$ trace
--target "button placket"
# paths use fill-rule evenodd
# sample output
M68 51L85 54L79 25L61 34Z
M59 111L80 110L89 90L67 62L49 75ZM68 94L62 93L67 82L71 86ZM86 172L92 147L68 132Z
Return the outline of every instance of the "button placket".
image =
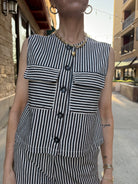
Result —
M66 72L70 72L69 77L69 88L68 88L65 86L61 86L59 91L60 91L63 95L66 91L67 93L68 103L69 101L70 95L71 86L72 82L73 69L72 69L74 57L76 55L76 51L75 48L68 45L66 46L67 50L71 51L72 58L71 59L71 64L67 64L64 66L64 70L66 70ZM60 122L61 119L62 121L63 123L64 114L65 113L61 112L61 109L57 114L57 116ZM55 143L59 143L60 142L60 138L61 136L59 136L59 137L55 135L54 140ZM60 135L62 134L63 125L62 123L61 131ZM68 107L67 108L68 111L69 105L68 106L69 103L68 104L67 102Z
M74 59L76 55L76 48L74 46L71 53L72 57L72 61L70 67L70 78L69 82L68 95L68 102L67 111L69 111L69 107L70 93L72 84L73 74L73 65ZM73 54L74 52L75 54Z

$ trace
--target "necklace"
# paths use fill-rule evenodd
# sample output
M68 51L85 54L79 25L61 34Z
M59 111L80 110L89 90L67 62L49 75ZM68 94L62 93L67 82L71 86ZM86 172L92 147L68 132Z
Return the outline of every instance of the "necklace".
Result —
M71 44L64 40L63 37L62 37L59 35L58 30L54 31L53 34L55 33L56 36L64 43L71 46L76 48L79 48L86 44L85 43L87 42L87 33L84 32L84 40L77 44ZM81 42L82 42L82 43ZM81 43L81 44L80 43Z

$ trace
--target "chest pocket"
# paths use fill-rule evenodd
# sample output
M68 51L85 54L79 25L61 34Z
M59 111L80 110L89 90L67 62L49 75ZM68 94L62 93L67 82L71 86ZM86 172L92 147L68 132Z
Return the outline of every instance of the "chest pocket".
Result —
M54 107L54 102L56 94L58 79L60 71L60 69L53 68L45 66L35 65L28 65L24 73L24 77L25 79L29 79L28 90L28 97L29 106L33 107L34 108L43 108L45 109Z
M73 77L73 81L70 96L70 100L69 107L70 111L74 112L83 113L93 113L97 112L98 105L100 97L101 91L104 87L105 80L105 76L99 73L85 72L74 72Z

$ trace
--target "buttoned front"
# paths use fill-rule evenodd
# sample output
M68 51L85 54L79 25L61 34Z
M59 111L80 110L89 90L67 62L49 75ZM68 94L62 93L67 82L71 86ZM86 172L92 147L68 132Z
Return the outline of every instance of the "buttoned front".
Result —
M60 139L57 137L55 137L54 140L55 143L59 143Z
M54 155L58 154L72 157L84 155L96 146L103 143L103 136L98 105L102 89L104 88L105 79L108 67L108 59L110 47L109 43L99 42L89 37L88 36L86 44L82 47L77 49L65 44L55 36L55 33L48 36L43 36L35 34L30 36L28 42L27 67L24 74L24 78L28 80L28 101L19 121L15 137L15 144L17 144L36 153L49 153Z
M71 66L67 65L65 66L65 70L67 70L67 71L71 69Z
M56 115L58 115L58 118L63 118L64 114L61 112L60 112Z
M72 46L68 45L65 47L69 50L73 48Z
M60 90L62 93L66 92L66 87L61 87Z

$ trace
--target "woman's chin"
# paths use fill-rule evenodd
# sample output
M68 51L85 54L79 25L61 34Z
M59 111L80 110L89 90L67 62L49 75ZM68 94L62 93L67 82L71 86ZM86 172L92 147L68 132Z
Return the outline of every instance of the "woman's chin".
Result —
M83 8L78 6L77 6L73 6L68 8L67 7L59 11L59 13L66 16L66 15L69 16L75 16L83 14L83 12L84 12L86 8L81 9Z
M79 15L83 13L86 9L88 4L88 0L68 0L66 3L66 0L62 0L63 3L60 2L62 1L58 2L59 0L57 2L57 7L59 7L58 9L60 14L64 14L66 16L67 14L71 16L72 15Z
M84 13L81 11L76 10L78 11L74 11L70 10L72 11L60 12L60 14L61 16L66 17L76 17L82 15Z

